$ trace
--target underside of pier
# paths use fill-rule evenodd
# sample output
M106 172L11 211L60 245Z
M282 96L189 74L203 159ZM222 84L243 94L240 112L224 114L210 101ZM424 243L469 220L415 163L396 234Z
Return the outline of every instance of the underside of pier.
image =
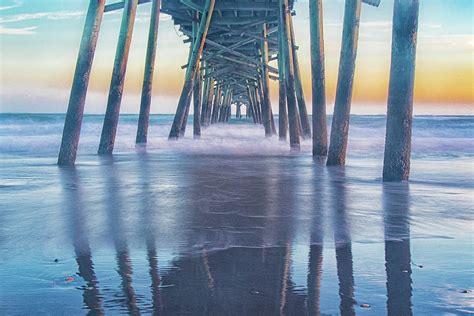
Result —
M262 124L266 138L278 135L281 141L288 141L292 151L299 151L301 139L312 139L313 156L327 157L327 165L344 166L346 157L354 79L362 6L379 6L381 0L345 0L342 40L336 93L330 138L327 133L325 67L323 21L323 0L310 0L308 5L312 85L312 123L309 118L298 58L298 50L293 22L295 0L125 0L108 4L104 0L90 0L72 87L58 162L61 165L73 165L75 161L90 73L103 15L108 12L122 10L122 18L107 105L98 153L109 154L113 152L127 65L137 6L151 2L151 14L136 142L137 146L146 146L147 140L160 13L170 15L175 26L183 35L184 43L189 44L189 55L182 68L186 70L183 84L169 136L170 141L185 136L191 103L193 107L193 138L200 138L202 130L212 124L229 122L233 105L237 119L242 118L241 106L245 106L247 119L254 124ZM414 76L419 8L419 0L395 0L393 14L392 51L384 165L384 181L403 181L409 178L410 163ZM279 81L278 122L274 120L270 94L270 80Z

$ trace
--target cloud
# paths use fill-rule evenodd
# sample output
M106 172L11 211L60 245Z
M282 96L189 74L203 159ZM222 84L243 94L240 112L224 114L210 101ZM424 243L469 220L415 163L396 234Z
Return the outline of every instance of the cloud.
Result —
M22 3L19 1L14 1L14 4L6 6L0 6L0 11L12 9L22 6Z
M13 23L18 22L35 20L42 19L55 20L74 19L81 18L85 13L81 11L58 11L56 12L46 12L28 13L5 16L0 18L0 23Z
M0 28L0 34L3 35L32 35L36 33L37 26L20 28L3 28L1 25Z

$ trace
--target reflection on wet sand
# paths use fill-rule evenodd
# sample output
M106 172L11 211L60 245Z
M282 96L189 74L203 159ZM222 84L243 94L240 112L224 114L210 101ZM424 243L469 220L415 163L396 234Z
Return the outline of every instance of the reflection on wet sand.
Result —
M307 306L309 315L320 315L320 309L321 283L323 264L324 221L324 211L325 207L324 202L324 194L325 168L322 168L326 161L318 161L318 166L322 167L313 169L313 177L311 180L311 188L314 193L312 197L310 237L310 243L307 284L308 291Z
M70 233L78 267L78 275L83 278L85 282L85 286L81 288L83 291L83 302L84 306L88 311L88 315L103 315L104 313L102 306L102 298L99 289L99 285L94 268L88 236L88 232L86 225L87 220L84 214L84 204L82 198L82 191L79 177L76 170L72 168L70 169L63 169L61 175L61 180L63 185L64 199L68 216L68 230Z
M100 315L109 309L135 315L152 311L154 315L239 315L321 315L320 303L323 269L324 229L331 229L334 236L339 294L339 310L342 315L356 315L350 217L347 206L348 190L343 169L333 168L315 168L309 178L298 177L294 175L289 164L284 161L277 161L268 168L266 164L258 165L259 175L240 172L238 165L225 169L218 159L215 164L204 163L182 164L177 160L175 168L186 174L184 187L187 193L181 196L183 201L174 205L182 209L162 209L161 194L157 194L151 162L145 154L139 164L134 165L137 177L134 195L126 194L118 181L123 175L123 166L113 161L104 162L104 181L106 225L114 246L123 299L103 301L93 266L87 226L81 194L81 178L74 169L63 169L64 198L71 220L71 233L80 276L85 280L84 305L92 315ZM408 209L409 192L407 187L386 185L383 190L383 213L385 221L385 253L387 280L387 310L390 315L411 315L411 281ZM150 296L138 296L133 285L132 270L127 233L130 223L127 213L135 210L124 205L136 205L140 237L145 241ZM306 290L295 284L293 261L295 236L300 228L296 223L296 213L303 207L309 209L308 266ZM165 269L158 269L159 252L157 246L163 227L158 217L167 212L176 212L185 226L181 233L173 235L178 252ZM312 192L310 206L301 204L301 186L310 186ZM330 217L332 225L324 225L325 214ZM238 186L229 176L238 177ZM202 197L214 196L213 200Z
M141 214L141 222L140 224L144 231L147 254L147 258L149 269L149 273L151 281L152 305L153 315L162 315L162 303L160 286L161 284L161 278L159 274L158 263L158 257L156 247L156 235L157 231L155 225L153 225L154 221L153 215L157 212L158 207L153 198L153 190L150 184L150 180L148 177L152 170L150 166L150 162L145 152L141 154L142 158L142 162L141 167L137 169L141 186L140 190L141 202L140 208Z
M118 169L114 168L113 157L109 157L110 161L105 162L110 164L104 164L104 175L106 188L104 188L106 197L106 213L108 218L109 232L113 240L116 253L116 258L124 299L123 301L119 302L122 306L124 304L130 315L139 315L140 311L137 305L137 299L132 280L133 273L125 231L125 224L123 220L125 214L128 210L122 207L123 203L121 193L121 188L119 184L120 174Z
M409 217L409 189L407 184L393 184L384 184L383 191L384 218L385 238L385 255L387 279L387 310L389 315L412 315L412 311L411 296L412 296L411 277L412 272L411 267L410 240Z
M332 202L332 208L331 206L333 225L336 252L337 272L339 283L340 309L341 315L355 315L354 305L356 304L354 297L354 288L353 265L352 250L351 235L349 225L349 221L346 204L346 189L344 169L336 168L331 168L327 171L330 177L330 183Z

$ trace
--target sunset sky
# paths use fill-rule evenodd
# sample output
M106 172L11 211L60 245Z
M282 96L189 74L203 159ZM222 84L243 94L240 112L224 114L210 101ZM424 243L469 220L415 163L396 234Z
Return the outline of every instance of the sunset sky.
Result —
M89 0L0 0L0 112L65 112L66 108L86 11ZM415 114L474 114L473 97L474 47L473 22L474 0L420 0L420 20L418 40L415 109ZM391 27L393 0L383 0L379 9L363 4L353 104L353 114L385 114L390 63ZM184 75L180 66L186 63L188 48L182 41L169 16L162 14L160 23L157 62L152 109L153 113L171 113L175 110ZM86 113L104 113L121 17L120 12L105 14L95 57L86 108ZM137 113L144 65L147 33L151 4L139 5L130 56L122 109L122 113ZM344 2L340 0L325 0L324 7L328 104L328 112L332 113L342 30L342 21ZM311 106L308 1L299 0L296 6L295 27L304 86L309 110ZM272 84L273 106L277 113L277 86Z

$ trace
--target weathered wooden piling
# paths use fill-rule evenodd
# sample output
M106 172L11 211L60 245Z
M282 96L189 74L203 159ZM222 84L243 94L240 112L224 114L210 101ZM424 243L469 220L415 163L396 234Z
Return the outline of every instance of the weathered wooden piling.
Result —
M269 86L270 79L269 78L269 71L267 65L269 61L268 42L268 34L267 25L264 23L262 26L262 38L260 48L261 48L262 62L261 72L262 76L260 82L261 82L262 98L262 115L263 123L265 131L265 136L270 137L273 135L271 123L272 118L271 105Z
M207 106L205 116L205 123L202 125L206 126L206 127L210 125L212 112L214 99L215 95L215 83L214 79L210 78L209 85L209 90L207 102Z
M322 0L311 0L309 3L311 50L311 62L312 84L312 114L313 136L313 156L326 156L328 151L328 142L327 127L326 108L325 63L324 41L323 22L323 11Z
M123 93L124 82L133 30L138 0L126 0L123 13L114 65L107 106L98 153L101 154L111 154L113 151L120 111L121 102Z
M254 100L255 109L257 121L258 124L262 124L261 106L260 97L259 93L258 93L256 85L255 87L254 85L251 89L252 96Z
M242 117L241 110L241 104L236 104L236 118L239 119Z
M189 98L187 103L183 120L179 133L179 137L184 137L185 135L188 119L190 109L191 99L192 98ZM193 88L194 88L194 82L193 84ZM191 94L193 93L193 89L192 91Z
M200 69L198 69L196 75L196 80L194 81L193 100L194 109L193 130L193 134L194 138L200 138L201 134L201 114L202 92L202 84L201 73Z
M294 66L292 50L292 44L290 32L290 22L289 20L290 12L288 4L288 0L279 0L280 10L280 23L283 23L283 31L281 35L283 38L283 47L285 51L283 55L285 58L285 68L287 100L289 123L290 147L294 150L298 150L300 147L300 137L298 112L295 91L295 83Z
M419 0L395 0L393 18L392 45L391 66L389 90L387 117L386 139L385 146L383 176L383 181L399 181L408 180L410 171L411 143L413 112L413 100L417 36L419 8Z
M85 102L90 75L97 42L105 6L105 0L90 0L88 11L86 17L84 28L75 70L63 132L61 145L58 160L58 165L74 165L76 159L77 149L79 141Z
M217 121L219 110L220 103L222 98L222 88L219 84L215 90L215 94L213 106L211 121L211 124L215 124Z
M142 90L140 111L136 139L136 144L146 144L147 140L152 93L153 77L155 67L156 51L159 22L160 6L161 0L153 0L152 7L146 55L143 85Z
M208 69L206 65L204 60L201 65L204 65L203 79L202 96L201 115L200 119L201 127L205 127L206 125L206 121L207 113L209 106L208 99L209 101L210 85L210 80L212 79L205 76L208 74Z
M306 102L303 89L301 76L298 58L294 30L293 23L291 13L289 16L291 41L291 45L293 57L293 64L295 76L295 89L297 99L299 115L300 122L302 131L301 136L306 139L311 139L311 128L308 115L307 113Z
M186 107L189 102L191 95L196 69L199 63L199 59L202 54L213 12L215 3L215 0L206 0L203 10L202 16L199 27L198 33L193 44L193 51L192 56L189 61L186 73L185 80L182 90L174 120L171 129L169 136L170 139L178 139L185 114Z
M256 108L255 110L254 100L252 94L251 89L247 81L246 89L247 91L249 103L249 108L252 119L254 124L257 124L258 122L256 114Z
M272 132L273 135L277 135L276 127L273 113L272 107L270 107L270 120Z
M191 98L190 96L187 100L184 117L182 122L181 125L179 133L179 137L184 137L185 135L190 110L191 102ZM193 34L192 32L193 43L195 39L197 34L196 35L197 29L197 23L194 21L192 24ZM194 45L190 45L190 48L188 56L188 65L192 56L193 46ZM196 76L199 71L199 63L198 65L194 76ZM193 78L193 88L191 89L194 89L194 86L195 78ZM193 90L192 92L191 90L191 94L195 91Z
M279 139L282 141L286 141L288 132L288 115L287 110L286 81L285 76L284 57L283 40L282 36L278 36L278 42L279 46L278 53L278 59L279 81ZM283 23L279 22L278 25L278 30L279 34L283 34Z
M223 120L223 116L229 93L229 89L227 88L226 87L225 92L223 98L218 108L217 123L221 123Z
M338 78L335 105L330 138L330 145L328 155L327 165L344 165L346 156L351 104L356 57L359 32L359 26L361 6L361 0L345 0L345 6L342 43Z

